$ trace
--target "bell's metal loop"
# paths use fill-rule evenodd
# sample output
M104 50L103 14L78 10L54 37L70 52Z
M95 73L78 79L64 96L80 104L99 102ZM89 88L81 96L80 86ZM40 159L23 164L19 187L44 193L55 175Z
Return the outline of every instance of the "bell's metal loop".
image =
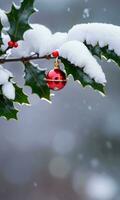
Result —
M60 61L59 63L58 58L56 58L56 61L54 63L54 69L60 69L60 65L59 67Z

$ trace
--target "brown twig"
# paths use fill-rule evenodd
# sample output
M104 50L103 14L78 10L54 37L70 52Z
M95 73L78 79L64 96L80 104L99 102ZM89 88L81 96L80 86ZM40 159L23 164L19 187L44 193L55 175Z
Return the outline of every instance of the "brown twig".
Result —
M2 64L10 62L28 62L32 60L46 59L51 59L53 58L49 55L41 57L37 54L35 55L37 56L20 57L21 58L0 58L0 64Z

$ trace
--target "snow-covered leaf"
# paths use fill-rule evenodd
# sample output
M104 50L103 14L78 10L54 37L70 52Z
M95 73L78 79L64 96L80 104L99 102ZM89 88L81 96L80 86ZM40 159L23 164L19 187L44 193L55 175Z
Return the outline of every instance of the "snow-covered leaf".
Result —
M82 42L76 41L70 41L65 43L59 48L59 53L61 57L67 59L71 63L76 66L80 68L84 71L84 73L88 75L90 78L95 80L95 82L105 85L106 81L105 75L101 67L97 61L92 55L88 49Z
M2 40L2 30L3 26L1 22L1 18L0 21L0 48L3 43Z
M0 56L4 54L3 50L1 49L2 43L3 45L2 33L3 26L1 22L1 18L0 21Z
M8 13L7 14L8 20L10 25L10 29L8 31L9 36L10 34L11 40L15 41L22 40L23 38L23 36L24 32L31 28L28 21L30 16L35 12L34 6L33 8L34 2L36 0L23 0L21 3L20 7L19 7L14 4L13 4L10 12Z
M92 54L100 58L101 60L103 56L105 58L108 60L109 60L109 59L113 61L120 67L120 56L117 55L114 51L115 50L110 50L109 51L108 46L106 46L102 48L99 48L101 47L97 44L96 46L88 45L85 43L85 44L91 52Z
M69 41L74 40L76 40L84 43L88 48L91 52L92 54L97 56L101 59L103 57L107 59L110 59L114 61L120 66L120 26L112 25L114 24L96 23L90 23L86 24L78 24L74 26L69 30L68 35L68 39Z
M104 85L96 82L95 81L94 79L90 78L90 76L89 76L85 73L84 73L83 69L82 69L78 67L73 64L72 64L67 60L63 58L61 58L62 63L64 64L67 75L72 75L75 81L77 80L81 83L83 87L87 86L91 86L94 89L99 91L100 92L104 94L105 93L104 89Z
M25 80L25 84L26 86L30 86L32 90L32 94L33 93L37 94L40 98L44 98L45 99L50 100L50 90L47 85L44 79L45 79L45 70L42 70L31 63L28 62L24 64L25 66L25 77L24 75Z
M114 50L115 53L119 56L120 56L120 47L119 49L120 43L120 26L112 25L114 24L96 23L89 23L87 24L78 24L74 26L69 30L68 35L68 40L76 40L81 42L85 42L85 40L88 45L96 46L98 43L101 48L108 46L109 51L110 50Z
M15 83L8 82L6 83L2 86L0 86L0 117L3 117L7 119L7 120L12 119L17 119L17 115L18 111L14 106L14 103L18 103L22 105L24 104L28 105L29 103L27 95L23 92L23 89L16 85L18 84Z

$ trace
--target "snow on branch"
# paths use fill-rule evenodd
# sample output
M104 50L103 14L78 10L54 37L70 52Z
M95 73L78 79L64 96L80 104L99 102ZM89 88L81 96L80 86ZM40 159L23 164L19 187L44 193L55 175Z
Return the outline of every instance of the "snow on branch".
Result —
M18 42L19 46L20 47L16 49L12 49L12 56L28 56L33 52L37 53L41 56L49 55L50 54L55 50L60 48L65 42L75 40L82 42L86 42L86 44L94 46L98 44L101 48L107 46L109 50L114 50L115 53L119 56L120 56L120 27L111 24L93 23L90 23L86 24L81 24L73 26L74 27L67 32L69 33L63 33L59 32L54 34L46 27L42 25L38 24L31 24L32 27L33 28L25 32L24 36L24 40L22 40ZM5 47L8 41L9 40L6 40L6 43L4 42Z
M66 42L68 41L68 37L67 33L58 33L52 34L50 30L44 26L42 25L35 24L31 26L33 29L26 31L24 35L24 41L19 41L19 46L17 49L13 49L12 52L12 56L29 56L32 52L37 53L40 55L38 56L43 56L51 54L53 50L59 49L61 57L66 58L73 64L81 68L84 68L84 72L87 74L97 82L100 83L104 84L106 81L105 76L100 65L99 65L95 59L91 54L87 48L83 43L76 41Z
M115 25L102 23L90 23L86 24L80 24L73 26L73 28L69 30L68 35L68 40L77 40L82 42L86 42L89 46L90 45L94 46L98 44L101 48L107 46L109 50L114 50L115 53L119 56L120 56L120 27Z
M31 24L32 29L29 30L25 32L24 36L24 40L18 42L19 47L16 49L12 49L12 56L29 56L32 52L37 53L38 53L40 57L51 54L52 52L53 51L57 49L64 43L67 41L67 33L62 33L58 32L54 34L52 34L50 30L46 27L42 25L36 24Z
M82 42L76 41L69 41L62 45L59 50L60 54L60 56L66 59L76 66L83 68L84 72L90 76L92 78L98 83L105 84L106 82L106 81L105 75L101 67L97 62L96 60L92 55L87 48Z
M37 53L40 57L50 55L54 50L58 49L60 53L60 56L67 59L73 64L78 67L83 68L84 72L90 76L90 78L92 78L98 83L100 83L104 85L106 81L105 75L101 67L97 62L95 58L92 55L84 44L84 42L93 46L97 45L98 44L101 48L108 45L109 50L114 50L117 55L120 55L120 49L119 45L120 41L120 27L111 24L93 23L90 23L86 24L82 24L76 25L71 29L70 29L68 33L64 33L58 32L54 34L46 27L42 25L36 24L31 24L32 29L29 30L24 33L23 40L18 41L18 48L16 49L12 49L11 52L11 56L16 57L14 56L25 57L32 55L32 53ZM5 50L7 43L9 39L9 36L3 34L3 41L4 45L1 47Z

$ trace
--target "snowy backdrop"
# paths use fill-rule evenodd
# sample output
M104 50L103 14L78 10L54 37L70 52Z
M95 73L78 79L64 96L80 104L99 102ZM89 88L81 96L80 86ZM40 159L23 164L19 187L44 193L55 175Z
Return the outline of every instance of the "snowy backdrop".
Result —
M107 93L106 97L102 97L99 93L95 92L89 88L83 89L78 83L74 84L72 79L69 80L69 84L52 99L53 104L49 104L45 101L41 101L34 95L31 96L32 107L23 107L20 113L18 122L14 121L8 122L0 118L0 200L90 200L120 200L120 188L119 190L120 181L120 108L119 104L120 100L120 92L119 88L120 82L120 70L112 64L98 61L106 74L107 82ZM76 23L97 22L112 23L119 26L120 19L119 12L120 2L117 0L100 0L102 1L94 0L36 0L36 7L41 11L31 19L31 23L40 23L46 25L53 33L59 31L66 32ZM12 71L21 85L24 83L20 78L23 70L21 65L12 63L11 66L5 65L7 69ZM10 0L0 0L0 8L5 9L9 9L12 1ZM54 62L40 61L40 67L44 66L52 68ZM30 94L30 89L26 90Z

